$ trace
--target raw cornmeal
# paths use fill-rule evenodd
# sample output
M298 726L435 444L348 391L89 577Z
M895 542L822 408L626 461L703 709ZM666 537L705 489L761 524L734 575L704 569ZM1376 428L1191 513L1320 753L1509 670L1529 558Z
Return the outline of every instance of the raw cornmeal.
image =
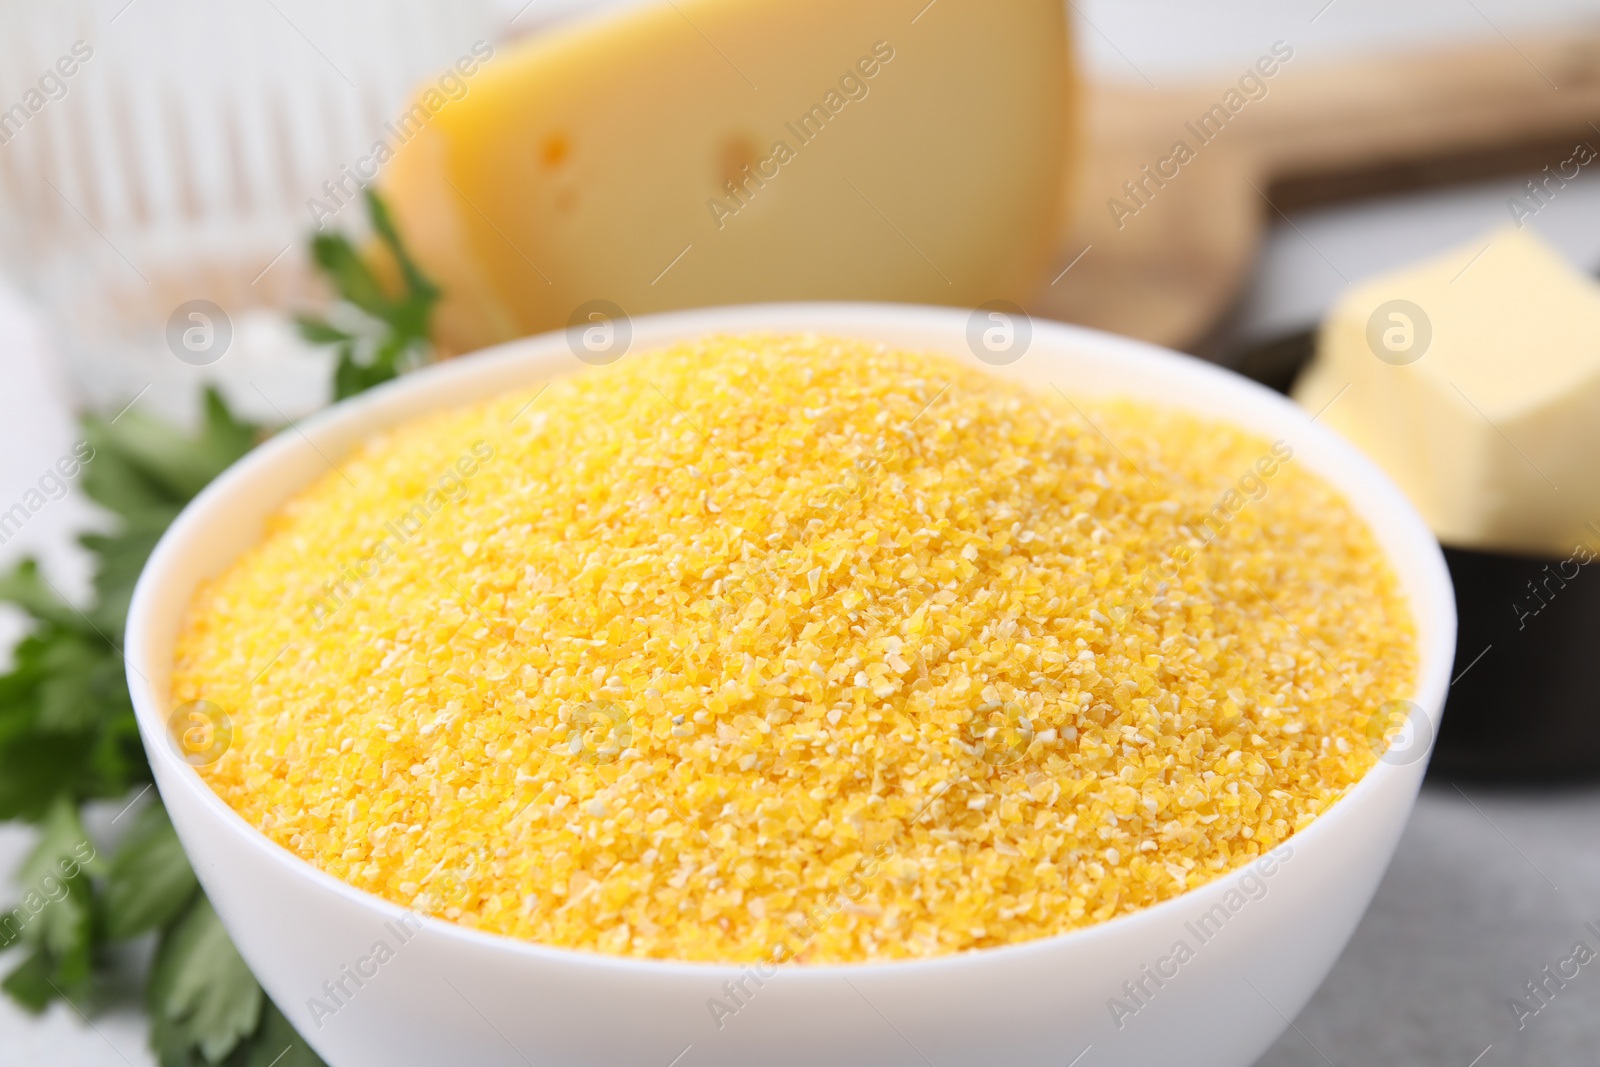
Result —
M1417 652L1408 606L1370 531L1339 495L1277 445L1228 425L1129 402L1093 403L1025 389L943 358L818 337L741 336L697 341L417 422L377 438L286 506L262 542L196 595L178 641L173 699L208 699L232 714L236 741L207 780L245 818L290 851L355 886L460 924L557 946L684 960L842 960L933 955L1051 935L1152 905L1260 856L1321 814L1375 763L1364 724L1384 701L1413 696Z

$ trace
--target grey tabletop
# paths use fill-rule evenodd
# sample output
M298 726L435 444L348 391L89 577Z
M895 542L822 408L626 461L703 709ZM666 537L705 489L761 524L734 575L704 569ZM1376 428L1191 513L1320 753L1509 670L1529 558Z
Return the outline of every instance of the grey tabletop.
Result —
M1600 1063L1600 920L1600 786L1543 790L1508 790L1430 780L1425 787L1387 875L1345 953L1306 1009L1257 1067L1315 1067L1387 1064L1426 1067L1567 1067Z

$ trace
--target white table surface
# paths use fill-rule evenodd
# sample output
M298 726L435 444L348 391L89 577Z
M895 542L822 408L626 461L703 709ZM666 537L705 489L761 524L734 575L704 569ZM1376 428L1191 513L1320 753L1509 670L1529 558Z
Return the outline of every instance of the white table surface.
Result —
M1425 790L1376 901L1328 981L1258 1067L1401 1064L1422 1067L1571 1067L1600 1062L1600 970L1588 968L1520 1032L1508 1003L1540 969L1569 955L1586 922L1600 922L1600 788L1504 793L1434 783ZM1085 0L1077 5L1082 50L1098 77L1176 80L1232 69L1278 38L1292 39L1302 55L1325 58L1362 48L1402 48L1428 39L1494 34L1600 14L1597 0L1338 0L1324 11L1325 0L1214 0ZM1240 323L1241 335L1261 338L1310 324L1350 280L1468 239L1507 218L1504 200L1516 182L1497 182L1296 216L1297 229L1273 228ZM0 285L0 511L11 504L75 440L63 383L52 381L50 346L17 293ZM87 1023L60 1003L37 1020L0 998L0 1067L146 1067L145 1024L133 1005L110 1009ZM67 592L82 592L87 575L69 539L93 514L81 500L69 496L34 515L21 535L0 549L0 567L26 552L41 557L52 579ZM1600 182L1585 179L1534 221L1539 230L1589 269L1600 263ZM0 825L0 899L10 899L7 878L29 843L27 831ZM0 649L18 633L16 617L0 612Z

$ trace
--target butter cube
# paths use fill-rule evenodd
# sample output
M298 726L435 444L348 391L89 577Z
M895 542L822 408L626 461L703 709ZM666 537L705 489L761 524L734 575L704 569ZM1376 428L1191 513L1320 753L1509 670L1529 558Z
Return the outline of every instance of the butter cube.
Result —
M1600 536L1600 404L1600 285L1573 268L1532 232L1507 226L1427 262L1362 283L1342 298L1323 324L1315 360L1295 388L1296 400L1367 453L1398 483L1443 542L1452 546L1565 556L1578 541Z

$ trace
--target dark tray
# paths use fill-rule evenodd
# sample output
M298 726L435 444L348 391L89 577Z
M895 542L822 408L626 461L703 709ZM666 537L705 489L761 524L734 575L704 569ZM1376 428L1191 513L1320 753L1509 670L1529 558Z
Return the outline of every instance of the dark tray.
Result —
M1546 558L1446 547L1444 552L1454 585L1459 621L1453 680L1429 769L1429 777L1543 781L1600 776L1600 663L1596 662L1600 633L1600 577L1595 564L1581 566L1566 557ZM1246 376L1286 394L1314 351L1314 336L1309 331L1251 349L1229 363Z

